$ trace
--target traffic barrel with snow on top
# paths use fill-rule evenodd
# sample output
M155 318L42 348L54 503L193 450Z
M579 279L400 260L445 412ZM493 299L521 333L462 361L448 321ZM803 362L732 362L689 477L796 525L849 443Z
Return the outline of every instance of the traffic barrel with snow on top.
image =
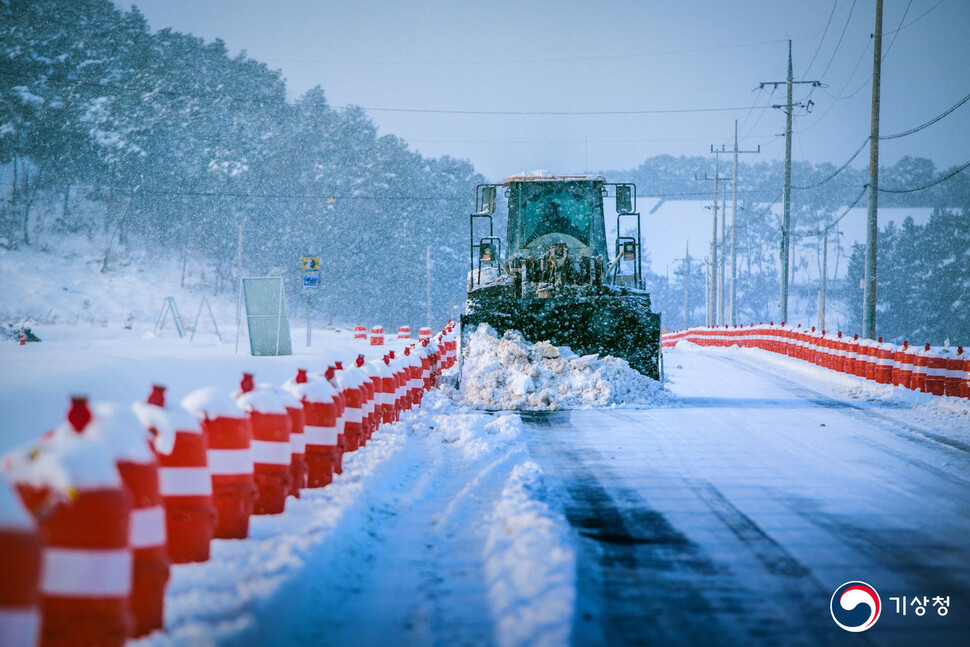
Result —
M378 431L384 420L384 397L381 366L385 368L382 360L374 360L374 361L362 363L361 369L365 372L369 379L369 390L371 398L367 411L367 417L369 420L369 427L368 438Z
M899 386L909 389L912 372L912 362L909 353L909 345L908 340L904 340L902 345L895 348L893 355L893 364L892 385Z
M422 382L423 390L427 391L431 389L433 385L432 381L433 359L433 354L430 345L429 340L421 340L419 346L422 350L421 358L422 366Z
M385 335L383 326L373 326L370 331L370 346L383 346L385 342Z
M381 424L388 424L394 421L394 407L393 403L395 384L393 374L389 366L389 357L385 354L382 358L373 360L369 363L370 367L368 371L372 376L377 390L375 394L376 409L375 414Z
M42 560L42 543L36 523L2 472L0 472L0 562L3 566L0 581L0 645L33 647L38 644L40 629L40 587Z
M361 441L365 392L363 385L364 376L354 367L344 368L341 362L337 362L335 381L345 400L344 425L343 431L346 445L345 452L355 452L361 445Z
M300 498L300 490L307 487L307 470L305 454L305 413L302 403L286 389L269 383L259 383L259 389L269 391L278 397L286 410L290 421L290 443L291 457L290 468L292 480L290 491L290 495L296 498Z
M74 397L67 422L44 437L38 445L9 460L7 474L38 524L43 543L40 587L41 605L41 643L45 645L93 645L122 646L133 634L135 623L131 608L133 558L130 544L132 497L124 486L111 450L102 435L81 433L92 423L93 415L85 397Z
M426 339L430 340L433 334L432 328L428 327L420 327L418 335L419 340L423 340Z
M925 384L926 384L926 392L938 396L944 395L947 366L947 353L945 349L941 348L931 348L928 354L927 360Z
M310 377L305 369L298 369L297 375L286 382L283 387L302 404L304 411L308 488L321 488L331 483L340 454L338 443L338 412L337 393L333 386L325 379Z
M363 373L362 384L364 391L364 403L362 409L361 446L365 445L372 436L380 422L377 413L377 400L378 386L375 381L375 375L368 366L363 355L358 355L353 365Z
M346 412L346 399L336 380L336 370L335 365L341 364L337 361L334 366L328 366L323 375L324 378L331 386L335 391L334 402L337 408L337 417L336 421L337 435L337 453L333 468L334 474L342 474L342 461L343 455L346 451L346 438L345 434Z
M395 351L391 350L388 354L388 365L394 377L394 392L393 396L394 410L394 421L399 420L405 407L405 393L406 383L405 372L406 370L402 361Z
M854 334L852 339L846 341L846 350L845 373L849 375L857 375L859 363L859 353L861 350L861 342L858 334Z
M208 442L207 459L212 479L214 504L218 513L215 537L223 539L243 539L247 537L256 494L252 448L252 431L249 419L229 394L215 387L206 387L188 394L182 401L182 405L200 420Z
M212 478L208 467L206 438L198 422L182 408L166 406L164 386L154 385L146 403L135 403L133 408L144 426L154 434L153 447L159 462L159 487L165 511L168 556L173 563L206 562L210 556L210 544L215 532L217 514L213 501Z
M94 418L83 434L99 434L113 452L122 481L132 498L130 541L133 557L133 575L131 595L131 609L135 619L134 637L140 637L163 627L164 594L170 575L170 560L168 555L165 508L161 493L158 460L149 443L151 436L148 430L129 410L117 408L113 404L93 404Z
M858 376L870 380L874 379L875 371L875 346L877 342L871 339L866 338L859 341L859 350L857 354L857 360L856 367Z
M254 479L257 490L253 514L279 514L284 512L286 499L291 492L293 479L291 469L292 453L290 437L291 424L289 415L280 397L269 390L256 387L252 374L245 373L240 384L240 389L234 395L240 408L248 414L252 430L251 444L254 468Z
M354 340L367 340L367 327L358 325L354 327Z
M398 330L397 338L406 340L411 338L411 330L409 326L400 326Z
M423 363L422 359L423 349L413 344L405 349L405 353L410 352L411 361L410 370L410 390L412 402L414 407L419 406L422 399L424 391L423 370Z
M847 340L843 335L842 331L838 331L833 342L832 350L833 356L832 365L832 369L841 373L845 373L845 367L847 348Z
M924 347L915 353L910 388L916 391L926 392L927 388L926 382L927 378L927 369L931 347L927 342Z
M951 397L961 397L961 384L963 377L963 367L967 356L965 355L963 346L959 346L955 350L949 347L949 351L946 364L946 373L944 389L944 394Z
M893 344L882 341L883 337L879 337L878 344L874 347L876 352L874 377L876 382L880 384L892 384L893 365L893 360L895 348Z

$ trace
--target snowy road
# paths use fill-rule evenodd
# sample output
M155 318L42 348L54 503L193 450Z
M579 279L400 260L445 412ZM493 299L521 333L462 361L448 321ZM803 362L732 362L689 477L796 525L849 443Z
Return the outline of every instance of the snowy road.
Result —
M573 644L842 644L849 637L831 621L828 606L831 595L844 581L863 580L880 592L884 609L878 624L860 637L868 644L967 644L970 627L970 458L967 446L933 424L917 425L907 410L844 397L809 377L798 377L747 354L722 355L673 350L667 356L672 391L682 399L682 407L648 410L605 410L523 414L530 454L559 485L566 513L576 537L578 589ZM897 615L893 597L950 596L950 611L944 618L928 605L924 615Z

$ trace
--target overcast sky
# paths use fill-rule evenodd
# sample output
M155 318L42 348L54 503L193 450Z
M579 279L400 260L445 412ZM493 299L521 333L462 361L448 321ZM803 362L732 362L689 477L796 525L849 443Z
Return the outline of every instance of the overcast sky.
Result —
M796 86L795 101L813 101L811 113L797 111L793 158L840 165L867 137L869 129L875 0L529 1L275 0L143 0L136 2L154 30L169 27L208 39L222 38L233 53L241 51L283 72L292 99L319 84L334 107L355 104L366 108L382 133L400 136L423 155L467 158L492 181L519 171L543 168L559 173L629 168L656 154L695 155L732 142L734 120L739 119L742 149L761 145L764 159L783 157L784 113L764 106L785 101L784 92L757 91L760 82L785 80L788 38L792 39L795 80L821 80L824 87ZM963 0L885 0L882 93L882 134L891 134L914 127L936 116L970 93L970 2ZM912 136L881 143L881 163L890 164L907 154L932 158L940 169L970 160L970 102L934 126ZM637 114L473 114L469 112L534 112L547 113L632 112ZM125 10L133 3L115 0ZM868 163L864 153L855 165Z

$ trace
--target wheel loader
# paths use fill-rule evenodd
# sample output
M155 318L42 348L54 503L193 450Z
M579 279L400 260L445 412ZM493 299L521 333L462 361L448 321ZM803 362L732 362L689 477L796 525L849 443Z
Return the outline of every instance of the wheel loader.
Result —
M645 290L641 269L642 250L640 217L636 209L636 186L628 183L610 183L596 175L556 176L544 172L508 177L502 184L480 184L476 190L476 207L469 220L470 261L465 311L459 323L463 339L485 322L500 335L509 330L518 330L528 342L548 341L554 345L570 347L575 353L608 355L625 359L636 371L659 380L660 315L651 311L649 294ZM495 234L494 217L498 188L502 188L508 204L507 229L505 239ZM610 255L604 213L604 197L616 197L616 235Z

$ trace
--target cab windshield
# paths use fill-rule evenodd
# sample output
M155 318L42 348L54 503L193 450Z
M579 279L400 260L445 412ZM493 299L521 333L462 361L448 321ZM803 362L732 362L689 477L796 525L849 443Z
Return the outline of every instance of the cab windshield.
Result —
M518 239L519 247L531 247L552 242L564 242L573 247L578 243L591 248L592 226L595 219L594 214L602 199L598 187L589 182L553 183L534 182L520 185L518 206L519 216Z

